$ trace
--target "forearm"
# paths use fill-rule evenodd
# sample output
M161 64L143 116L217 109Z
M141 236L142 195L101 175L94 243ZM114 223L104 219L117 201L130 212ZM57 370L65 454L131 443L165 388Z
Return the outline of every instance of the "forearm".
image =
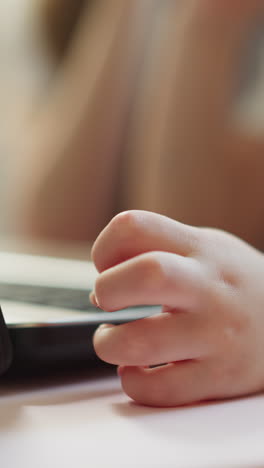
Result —
M242 211L243 200L255 183L247 172L253 159L249 151L243 163L241 159L242 155L237 146L233 144L232 109L240 82L245 47L250 36L254 31L256 12L252 10L251 14L245 15L237 11L235 16L222 12L222 16L217 15L199 16L186 18L185 31L183 30L175 71L175 83L167 118L168 124L163 136L164 146L160 154L156 180L158 189L157 198L158 209L172 216L197 225L207 225L219 227L236 233L237 235L251 237L250 229L244 230L247 215ZM188 35L188 29L193 32ZM236 196L233 195L236 186ZM259 203L256 197L254 203Z
M37 117L37 124L32 124L28 131L32 134L21 155L17 156L16 165L17 181L13 198L13 205L19 209L18 195L22 195L27 210L22 209L24 229L46 236L93 237L102 227L113 213L116 194L116 187L120 156L128 111L142 54L142 45L148 21L147 13L150 9L151 2L126 2L122 1L99 2L91 15L84 19L63 70L60 74L46 104Z
M206 16L203 11L195 11L202 2L197 1L191 11L189 4L178 9L170 16L167 37L164 41L160 54L156 59L161 72L154 75L153 70L146 81L145 89L152 88L146 95L141 114L146 118L139 121L134 129L134 145L130 163L135 173L140 168L137 180L139 191L131 182L130 193L126 195L130 203L139 207L165 213L170 216L194 224L215 225L231 229L235 227L236 221L234 214L236 208L232 194L234 181L238 178L242 191L244 174L236 170L228 136L234 90L238 80L238 62L244 42L253 23L252 16L236 18L223 15L219 20L219 15L215 16L210 11Z

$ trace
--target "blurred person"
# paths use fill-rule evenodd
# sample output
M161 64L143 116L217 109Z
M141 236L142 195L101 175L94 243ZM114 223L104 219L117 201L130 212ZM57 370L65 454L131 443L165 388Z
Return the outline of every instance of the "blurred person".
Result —
M238 127L232 117L235 98L241 77L240 61L245 59L248 41L256 29L256 22L263 9L261 2L245 0L239 3L211 2L204 0L191 0L187 2L129 1L80 1L74 12L67 8L66 1L42 1L41 17L53 55L58 66L48 91L18 141L16 156L10 176L12 189L10 209L15 228L25 235L47 238L70 240L92 240L115 213L125 209L135 208L157 211L183 222L222 228L240 236L259 247L263 247L263 139L258 135L250 134Z
M188 224L222 228L242 237L260 248L264 248L264 214L263 210L264 188L262 178L264 159L264 127L264 73L262 73L262 87L255 99L260 108L257 128L250 123L250 98L257 84L257 73L264 62L261 52L261 37L258 33L263 24L263 5L262 1L222 2L211 2L204 0L182 2L180 10L176 2L172 2L171 13L160 34L163 38L162 46L153 47L139 97L136 102L129 151L125 161L123 208L141 208L161 213Z
M137 77L144 53L145 39L152 9L152 0L127 2L122 0L108 1L85 1L81 10L75 9L75 24L68 25L65 15L68 11L66 2L43 2L38 5L40 30L47 35L47 45L52 44L52 57L57 66L42 99L38 99L30 120L21 129L14 146L14 156L10 161L10 194L9 199L11 227L13 231L44 238L68 240L92 240L115 212L119 193L120 161L132 99L137 85Z

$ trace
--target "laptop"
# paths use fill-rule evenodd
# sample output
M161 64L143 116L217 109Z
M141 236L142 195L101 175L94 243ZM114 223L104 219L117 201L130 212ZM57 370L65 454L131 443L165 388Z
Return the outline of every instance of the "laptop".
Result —
M97 327L102 323L110 323L119 324L145 317L157 312L158 308L149 306L135 307L111 313L101 311L93 306L89 301L89 293L93 288L97 273L92 263L87 261L70 260L13 253L0 252L0 303L2 311L0 318L0 325L2 330L0 340L0 372L19 373L27 371L41 372L62 369L73 369L85 366L101 364L95 354L92 343L92 337Z

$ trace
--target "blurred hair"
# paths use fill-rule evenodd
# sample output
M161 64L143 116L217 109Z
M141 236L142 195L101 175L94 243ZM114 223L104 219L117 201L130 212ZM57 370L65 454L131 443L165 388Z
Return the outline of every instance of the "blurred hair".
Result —
M44 35L44 39L51 54L55 59L57 61L63 59L67 52L77 28L83 12L87 4L93 3L93 0L40 0L40 9L39 7L40 22Z

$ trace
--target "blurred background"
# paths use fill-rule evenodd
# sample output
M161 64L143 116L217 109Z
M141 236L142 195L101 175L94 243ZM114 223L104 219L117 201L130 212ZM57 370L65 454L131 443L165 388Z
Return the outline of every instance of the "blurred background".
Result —
M230 230L261 248L264 244L263 134L264 130L264 58L263 23L259 12L246 20L243 32L236 26L237 18L228 13L228 20L198 17L188 13L187 2L147 0L143 2L103 2L99 0L10 0L0 4L0 189L0 236L74 242L92 241L114 214L123 209L137 208L158 211L185 222L200 225L210 225ZM232 136L239 133L239 142Z
M0 201L1 205L0 230L4 234L8 232L7 223L8 206L7 167L8 160L12 157L12 152L14 148L14 140L20 135L34 108L38 99L48 86L48 82L51 78L54 69L39 27L39 19L36 4L42 0L11 0L7 2L1 2L0 7L0 61L1 65L0 80L0 134L1 190Z

